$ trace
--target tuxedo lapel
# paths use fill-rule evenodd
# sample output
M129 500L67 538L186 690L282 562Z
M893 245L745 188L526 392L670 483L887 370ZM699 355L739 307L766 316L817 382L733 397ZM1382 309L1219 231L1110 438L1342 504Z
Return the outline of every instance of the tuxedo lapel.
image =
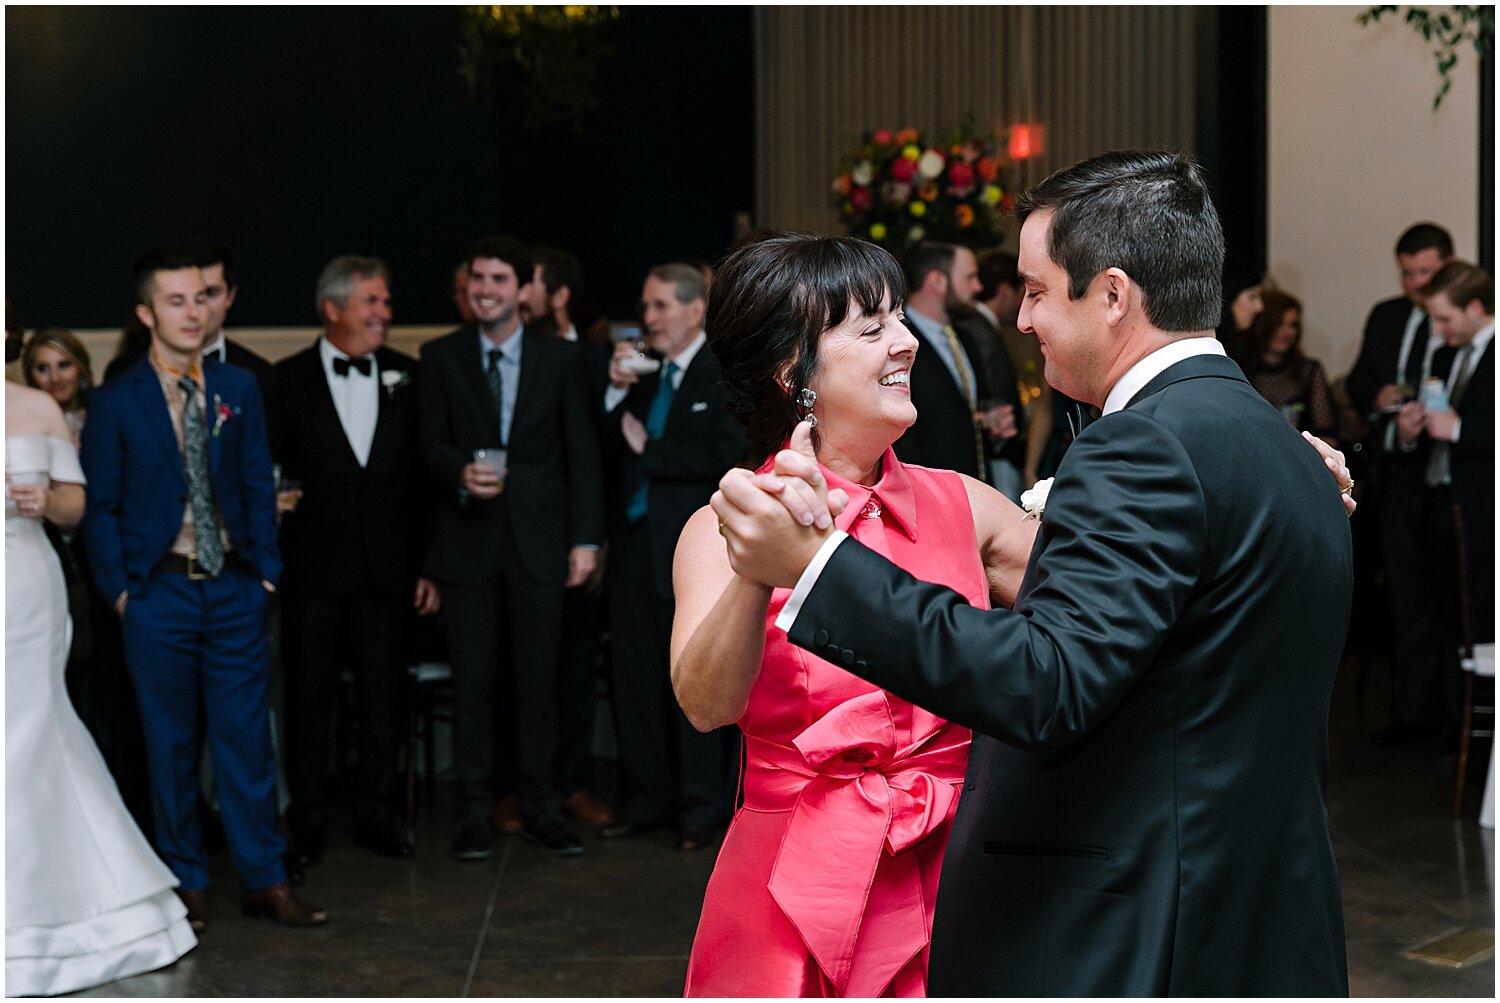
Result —
M357 467L358 462L334 403L319 348L316 342L307 353L301 368L301 377L305 399L312 409L311 413L330 425L336 439L342 443L347 459Z

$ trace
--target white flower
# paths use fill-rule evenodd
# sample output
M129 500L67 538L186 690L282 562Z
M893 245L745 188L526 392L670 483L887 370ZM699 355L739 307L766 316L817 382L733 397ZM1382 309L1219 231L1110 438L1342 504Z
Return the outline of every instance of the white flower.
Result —
M1046 478L1035 483L1032 488L1022 493L1020 502L1025 514L1025 518L1041 519L1054 478Z
M874 167L867 161L862 161L855 165L851 172L851 179L856 185L865 186L869 185L873 179L874 175Z
M944 156L936 150L928 150L923 153L918 162L918 171L924 178L935 179L942 173L946 162Z
M912 241L921 241L925 236L925 229L919 225L913 225L909 231L909 236Z
M391 369L382 369L380 373L380 381L388 396L393 395L396 389L410 383L410 374L406 371Z

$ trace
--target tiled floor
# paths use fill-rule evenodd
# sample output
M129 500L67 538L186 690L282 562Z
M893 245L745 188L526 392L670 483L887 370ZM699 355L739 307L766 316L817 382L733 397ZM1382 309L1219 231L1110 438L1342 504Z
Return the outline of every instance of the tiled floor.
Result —
M713 864L712 850L682 855L666 832L607 842L588 834L583 857L558 860L517 839L501 840L489 862L459 863L448 858L446 813L441 799L421 812L418 859L404 863L384 860L349 844L347 828L334 832L325 861L310 872L303 893L334 915L328 927L309 931L288 930L237 915L233 877L221 853L216 860L212 926L197 949L168 970L117 982L81 996L679 996L702 891ZM1441 969L1401 958L1403 950L1462 927L1494 928L1493 834L1474 825L1479 790L1475 787L1463 821L1447 817L1452 762L1431 749L1371 750L1364 737L1383 722L1381 669L1373 669L1361 694L1353 662L1341 677L1333 719L1329 808L1343 884L1352 995L1494 997L1496 981L1492 960L1464 970Z

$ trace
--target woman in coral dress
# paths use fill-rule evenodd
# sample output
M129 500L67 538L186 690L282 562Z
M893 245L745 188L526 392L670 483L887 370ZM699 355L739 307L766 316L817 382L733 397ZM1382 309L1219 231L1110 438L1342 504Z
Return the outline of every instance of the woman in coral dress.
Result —
M673 639L673 683L688 719L703 730L736 721L746 737L742 805L731 824L707 890L689 965L686 991L689 996L924 996L928 947L940 868L967 763L969 733L792 645L774 623L791 590L765 588L733 575L710 508L690 520L679 543L674 571L678 610ZM916 418L906 380L918 343L901 321L902 276L887 252L858 240L782 235L746 246L727 259L716 278L706 325L735 410L763 455L772 453L802 420L811 429L827 484L849 495L836 525L920 578L952 587L976 607L1013 597L1036 530L1019 509L988 486L961 474L901 464L889 447Z

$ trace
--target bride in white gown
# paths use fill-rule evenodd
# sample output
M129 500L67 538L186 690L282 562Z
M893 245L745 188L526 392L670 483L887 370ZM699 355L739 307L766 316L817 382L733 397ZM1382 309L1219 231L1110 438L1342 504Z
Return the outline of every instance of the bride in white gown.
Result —
M69 702L63 679L71 632L62 571L41 527L44 516L61 525L76 524L83 514L83 475L61 411L47 394L6 382L5 617L5 821L5 995L57 995L141 973L172 963L197 944L170 872L155 855L126 810L101 755Z

